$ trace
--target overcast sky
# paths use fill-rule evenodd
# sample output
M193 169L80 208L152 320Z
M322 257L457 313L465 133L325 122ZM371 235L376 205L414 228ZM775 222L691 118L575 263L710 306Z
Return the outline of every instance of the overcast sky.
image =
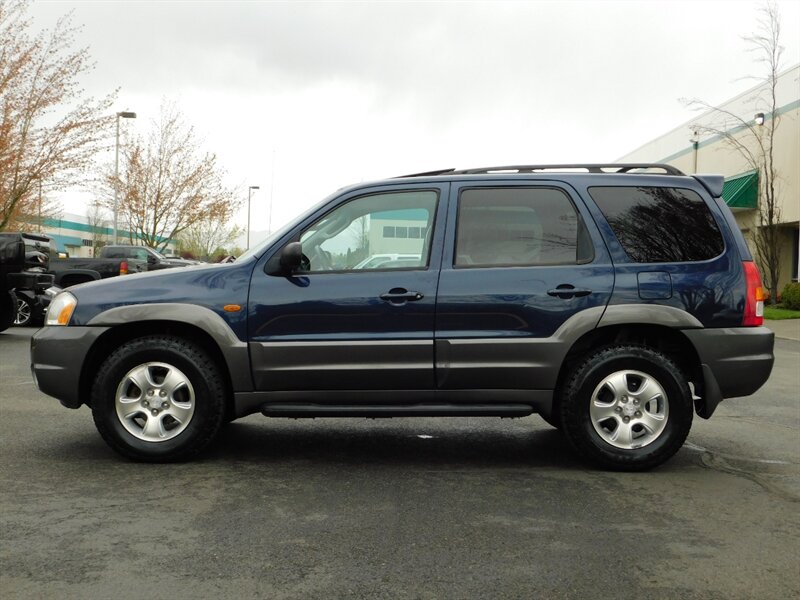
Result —
M217 154L232 186L260 185L252 204L252 230L266 230L273 197L273 229L341 186L355 182L426 170L529 163L611 161L694 116L678 99L696 97L718 104L756 84L746 76L761 73L742 37L755 31L758 1L499 2L319 2L76 2L39 0L31 10L37 27L51 27L57 17L73 9L75 23L85 26L77 41L89 47L97 68L83 81L88 92L98 96L120 87L116 110L135 110L140 118L122 123L133 133L145 133L164 98L176 102L204 141L204 148ZM782 15L783 67L800 63L800 1L777 2ZM67 211L84 214L83 195L61 194ZM244 208L235 220L246 223Z

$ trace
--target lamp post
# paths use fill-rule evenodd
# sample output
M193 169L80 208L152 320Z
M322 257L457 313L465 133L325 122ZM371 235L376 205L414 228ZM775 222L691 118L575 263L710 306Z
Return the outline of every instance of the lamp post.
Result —
M248 196L247 229L247 248L249 251L250 241L250 210L251 196L252 190L256 190L260 189L259 186L249 186L248 191Z
M38 227L39 233L42 233L42 182L39 178L38 185Z
M695 129L693 132L691 140L693 148L693 174L697 174L698 162L699 143L700 137L699 131Z
M136 118L136 112L121 111L116 113L116 133L115 156L115 169L114 192L113 226L113 243L117 245L118 237L118 200L119 158L120 118Z
M274 184L275 162L275 156L276 152L273 148L272 158L271 173L270 189L269 212L268 231L268 235L271 235L272 232L271 225L273 213L273 200Z

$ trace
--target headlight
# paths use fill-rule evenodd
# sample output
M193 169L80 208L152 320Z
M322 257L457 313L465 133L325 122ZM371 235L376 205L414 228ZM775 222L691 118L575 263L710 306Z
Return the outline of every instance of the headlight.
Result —
M77 302L76 298L70 292L61 292L51 301L46 314L45 325L68 325Z

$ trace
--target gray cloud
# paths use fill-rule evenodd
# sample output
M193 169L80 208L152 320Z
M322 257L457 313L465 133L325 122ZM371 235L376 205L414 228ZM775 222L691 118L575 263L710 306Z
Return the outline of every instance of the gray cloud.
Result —
M121 86L120 105L139 111L141 120L125 125L142 132L149 110L154 114L162 97L179 98L188 118L222 158L234 181L255 180L264 185L271 179L271 150L279 147L276 197L284 196L292 206L318 198L322 193L354 179L451 166L481 166L485 163L611 160L692 117L676 99L695 96L717 103L752 85L735 79L757 71L740 37L754 30L757 2L672 1L636 2L315 2L38 2L33 9L37 24L45 25L73 6L77 23L85 24L79 42L89 45L98 67L84 83L97 96ZM800 3L782 1L787 65L800 61ZM314 178L303 171L314 163Z

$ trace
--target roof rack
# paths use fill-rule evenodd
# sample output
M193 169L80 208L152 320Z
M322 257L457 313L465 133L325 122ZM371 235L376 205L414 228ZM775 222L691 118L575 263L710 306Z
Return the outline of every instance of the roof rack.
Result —
M455 168L449 168L451 169L446 169L424 172L405 175L394 177L397 178L410 178L415 177L434 176L447 174L455 172Z
M403 177L414 177L433 176L449 174L492 174L515 173L529 173L583 171L590 173L623 174L641 174L657 169L661 170L666 175L682 176L686 174L671 165L660 163L593 163L591 164L564 164L542 165L519 165L501 166L459 170L453 169L446 169L402 176Z
M456 174L485 174L509 172L524 173L571 171L582 170L589 173L603 173L614 174L633 173L658 169L662 170L663 174L681 176L685 173L670 165L661 163L598 163L596 164L566 164L544 165L519 165L457 170L452 172Z

